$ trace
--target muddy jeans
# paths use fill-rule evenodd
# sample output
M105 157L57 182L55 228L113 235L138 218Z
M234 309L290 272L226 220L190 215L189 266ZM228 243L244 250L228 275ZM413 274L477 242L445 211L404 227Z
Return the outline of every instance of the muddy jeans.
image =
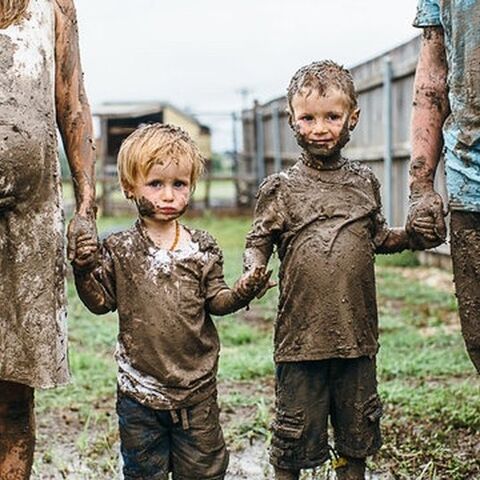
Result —
M451 249L456 292L463 335L468 353L479 374L480 372L480 213L475 212L451 211Z
M193 406L177 410L154 410L119 392L117 402L117 411L119 419L121 446L121 451L124 463L123 471L125 480L167 480L168 472L173 471L173 480L223 480L228 463L228 454L219 422L219 411L215 394Z
M273 433L270 452L270 461L276 467L287 470L299 470L319 466L329 458L329 451L327 430L329 417L334 430L335 448L339 454L356 458L363 458L376 452L381 446L379 422L382 412L382 407L377 391L375 358L362 357L351 359L331 359L319 361L290 362L277 364L276 377L276 408L275 417L272 427Z

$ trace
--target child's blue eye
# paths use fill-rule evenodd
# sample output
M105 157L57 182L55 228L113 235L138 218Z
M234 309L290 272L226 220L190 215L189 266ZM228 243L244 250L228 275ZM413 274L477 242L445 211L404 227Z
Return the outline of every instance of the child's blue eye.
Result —
M147 185L153 187L155 187L156 188L161 186L163 184L158 180L154 180L150 181Z
M311 121L313 120L313 116L309 115L304 115L306 116L301 117L301 120L307 121Z
M174 187L178 188L182 188L182 187L186 186L186 182L182 181L175 181L174 183Z
M333 121L339 120L342 117L338 114L336 114L332 113L328 115L328 118Z

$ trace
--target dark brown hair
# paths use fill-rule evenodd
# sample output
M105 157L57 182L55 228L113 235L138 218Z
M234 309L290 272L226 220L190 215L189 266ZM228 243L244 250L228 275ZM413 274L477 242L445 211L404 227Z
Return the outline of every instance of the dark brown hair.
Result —
M350 107L353 109L357 108L357 96L354 85L353 78L349 70L338 64L330 60L323 60L325 61L314 62L299 69L294 75L291 80L287 90L287 94L288 108L291 115L292 111L291 106L292 98L301 91L307 91L307 95L312 91L316 91L321 95L331 88L337 89L345 94L350 102Z

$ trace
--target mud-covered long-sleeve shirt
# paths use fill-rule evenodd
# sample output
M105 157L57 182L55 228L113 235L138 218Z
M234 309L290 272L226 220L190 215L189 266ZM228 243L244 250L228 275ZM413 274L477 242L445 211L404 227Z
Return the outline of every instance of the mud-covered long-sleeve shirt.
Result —
M344 162L339 168L316 170L300 162L284 172L268 177L261 186L258 194L253 225L247 237L245 257L245 269L253 264L266 262L276 246L281 263L279 276L280 296L274 336L275 361L282 362L374 356L378 349L378 334L374 266L374 251L399 251L407 247L406 233L399 229L389 229L382 214L379 183L370 169L356 162Z
M216 328L209 314L208 303L220 293L229 291L223 277L223 256L214 239L206 232L190 230L191 240L189 248L172 252L157 247L147 235L139 221L131 229L111 235L104 241L100 249L96 269L87 272L75 271L75 279L79 295L90 310L99 314L117 310L119 318L119 331L116 357L118 364L118 385L120 390L152 408L168 410L182 408L195 404L211 395L215 391L219 346L219 340Z

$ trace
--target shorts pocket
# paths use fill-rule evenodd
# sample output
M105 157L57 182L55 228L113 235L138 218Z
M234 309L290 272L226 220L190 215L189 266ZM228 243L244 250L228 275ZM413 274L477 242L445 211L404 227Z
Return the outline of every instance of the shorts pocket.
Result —
M382 403L378 395L374 394L368 398L366 402L362 405L363 414L366 419L372 423L378 422L382 416L383 412L383 408Z
M303 444L302 439L305 426L305 416L303 411L299 410L295 411L278 411L275 419L272 424L272 431L273 433L270 452L273 457L282 458L288 457L297 459L302 455L303 449Z

